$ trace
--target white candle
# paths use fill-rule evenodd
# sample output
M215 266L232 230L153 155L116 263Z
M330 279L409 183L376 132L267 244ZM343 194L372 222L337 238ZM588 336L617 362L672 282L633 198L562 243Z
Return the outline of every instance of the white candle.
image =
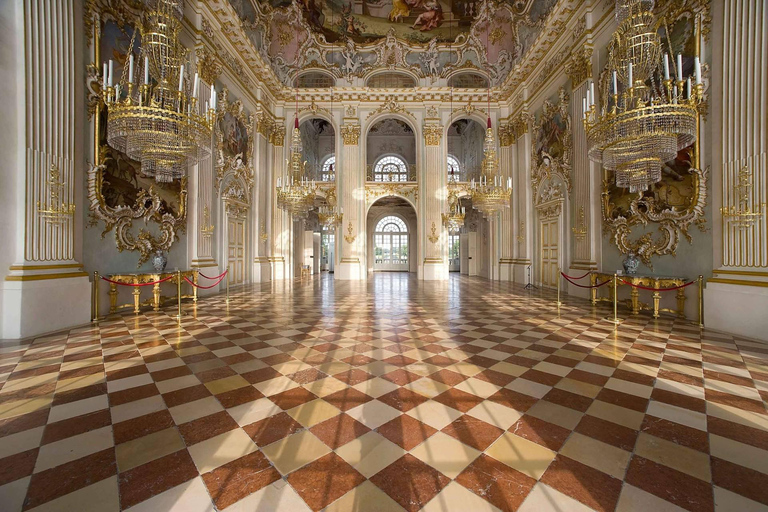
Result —
M114 62L110 59L109 64L108 87L109 86L110 88L113 84L113 80Z
M145 85L149 85L149 64L148 57L145 57L144 62L144 83Z
M670 78L669 65L668 53L664 53L663 57L664 75L664 80L669 80Z
M700 85L702 83L701 78L701 65L699 57L697 56L694 61L694 65L695 69L694 68L695 76L695 81L696 85Z
M617 75L616 70L612 71L612 94L616 95L618 94L617 79Z
M103 82L102 87L105 91L106 90L108 81L108 69L107 64L105 61L103 64Z
M129 56L129 70L128 83L133 84L134 68L134 56L132 52Z
M677 60L677 80L681 82L683 81L682 57L682 56L683 55L679 54L678 53Z
M686 88L687 98L690 99L691 97L691 78L689 77L686 82Z
M589 95L588 97L590 101L588 101L588 106L595 104L594 82L590 81L589 90Z
M588 106L587 108L588 103L587 98L583 98L583 113L585 119ZM589 94L589 93L590 92L586 93Z
M179 80L178 91L181 92L183 91L184 75L184 66L183 63L180 67L179 72Z
M214 110L215 108L215 89L213 85L211 85L210 91L211 105Z
M507 184L507 188L510 189L511 189L512 181L511 177L508 177Z
M630 88L634 87L633 70L633 66L632 62L628 62L628 84Z
M198 93L199 81L198 73L196 72L194 76L193 95L194 99L198 97Z
M281 179L282 178L278 177L277 182L277 188L281 188Z
M593 100L590 93L589 88L586 93L586 97L585 100L586 104L584 108L585 112L587 109L592 104Z

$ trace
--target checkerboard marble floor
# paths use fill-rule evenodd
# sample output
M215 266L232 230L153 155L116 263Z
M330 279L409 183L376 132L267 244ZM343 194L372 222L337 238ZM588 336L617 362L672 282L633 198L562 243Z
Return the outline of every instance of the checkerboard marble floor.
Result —
M768 345L706 330L672 318L629 317L616 331L604 318L609 310L572 298L558 311L549 292L529 294L519 286L453 275L447 283L420 282L405 274L377 274L366 283L336 282L326 276L303 282L251 286L234 293L228 307L221 295L202 299L178 325L172 309L111 317L99 324L22 342L0 344L0 511L307 511L634 511L768 511Z

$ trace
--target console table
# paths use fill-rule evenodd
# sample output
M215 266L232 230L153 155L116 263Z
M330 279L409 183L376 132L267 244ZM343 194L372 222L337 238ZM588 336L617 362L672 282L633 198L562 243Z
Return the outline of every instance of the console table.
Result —
M678 289L676 294L677 304L677 309L660 308L661 291L652 291L653 307L639 301L639 288L631 287L629 304L632 314L637 314L643 310L653 310L653 318L658 318L660 312L671 312L681 318L685 318L685 303L686 299L685 288ZM689 281L682 277L659 276L638 274L617 276L617 286L627 286L622 280L632 284L652 288L656 290L684 285ZM595 272L590 275L590 283L592 286L614 278L614 273L605 273ZM600 301L613 301L613 285L608 283L609 297L598 297L597 288L591 288L591 301L593 305Z
M176 293L172 296L161 296L160 291L160 283L156 282L171 276L176 276L176 272L155 272L151 273L132 273L112 274L105 276L109 279L118 283L132 284L155 283L152 287L152 297L148 298L142 302L140 299L141 290L150 286L133 286L133 304L127 304L117 305L117 298L118 294L117 287L118 285L114 283L109 283L110 308L109 313L112 314L119 310L133 307L135 313L139 312L141 306L152 305L154 311L158 311L162 303L172 298L176 299ZM180 272L182 279L186 277L198 285L198 270L187 270ZM193 290L192 294L182 295L181 298L192 298L194 302L197 302L197 286L192 286ZM177 284L175 279L171 279L167 282L175 287Z

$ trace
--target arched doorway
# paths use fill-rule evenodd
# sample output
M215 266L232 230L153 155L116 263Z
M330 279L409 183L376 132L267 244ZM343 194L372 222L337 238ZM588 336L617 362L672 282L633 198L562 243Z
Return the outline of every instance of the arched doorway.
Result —
M374 272L413 272L417 271L416 244L416 212L409 202L402 198L394 196L380 198L370 207L367 220L368 242L368 270Z

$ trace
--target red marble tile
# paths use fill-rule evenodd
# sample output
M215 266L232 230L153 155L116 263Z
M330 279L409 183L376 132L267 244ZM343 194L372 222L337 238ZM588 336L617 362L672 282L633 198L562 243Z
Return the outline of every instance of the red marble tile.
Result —
M714 506L712 489L710 484L691 476L668 467L638 456L634 455L629 465L625 479L626 482L692 512L709 512L714 511Z
M353 408L373 400L374 398L353 388L346 388L333 393L324 397L323 400L333 405L343 411L347 411Z
M288 410L316 399L317 396L309 391L301 387L296 388L285 391L270 397L270 400L284 410Z
M463 415L441 430L442 432L456 439L469 446L481 451L485 451L494 441L504 433L502 429L478 419L468 415Z
M54 396L52 406L55 406L69 403L101 395L107 394L107 386L105 382L75 389L57 392Z
M237 389L216 395L216 397L224 408L229 408L262 398L264 395L253 387L251 386L246 386Z
M192 371L186 366L178 366L176 367L170 368L153 372L151 374L155 382L158 382L192 374Z
M220 367L204 371L196 374L197 378L202 382L205 383L236 375L238 374L233 370L227 366Z
M627 451L633 451L638 434L635 430L589 415L584 415L578 425L576 426L575 431Z
M335 378L345 383L350 386L354 386L362 382L364 382L374 377L372 375L366 372L357 368L355 368L350 370L334 375Z
M201 476L217 508L221 510L272 483L280 479L280 474L259 450L223 465L208 473Z
M167 407L171 408L180 405L211 396L210 391L202 384L192 386L173 391L162 395Z
M121 508L125 509L150 498L198 476L198 472L192 459L186 449L184 449L119 474L119 487Z
M134 387L109 394L109 402L111 407L113 407L159 394L159 392L155 384L151 383L146 385Z
M531 381L550 386L554 386L556 384L561 380L561 376L535 370L528 370L527 372L523 373L520 377Z
M507 374L489 369L487 369L475 375L474 378L488 382L498 386L503 387L515 380L515 377Z
M768 506L768 475L756 471L712 456L711 462L713 483L718 486Z
M268 367L263 368L242 374L240 375L244 378L251 384L255 384L275 378L281 376L281 374L272 368Z
M450 482L448 478L410 454L405 455L369 479L369 480L382 490L409 512L416 512L424 506Z
M542 482L598 511L613 511L618 501L623 482L604 473L562 455L558 455L545 472L541 479Z
M310 428L311 432L327 445L334 450L370 431L370 429L361 423L346 414L343 413L320 423Z
M400 386L402 386L420 379L422 376L413 373L403 369L398 369L385 374L380 377Z
M455 481L501 510L505 512L517 510L536 484L536 480L486 455L482 454L459 475Z
M711 416L707 416L707 429L709 433L724 437L768 451L768 432Z
M684 425L648 415L646 415L641 426L641 431L692 449L704 452L709 454L709 441L707 433Z
M585 413L593 401L591 398L586 397L559 389L551 389L543 398L544 400L569 408L577 410Z
M529 415L525 415L509 428L510 432L555 451L559 450L565 442L572 431Z
M155 432L175 426L173 420L168 410L162 410L118 423L113 425L113 431L114 441L116 445L136 439Z
M706 413L706 404L705 400L700 399L661 389L656 388L652 390L651 398L654 400L701 413Z
M503 387L501 390L490 396L487 400L506 406L521 412L525 412L537 402L537 399L511 390Z
M260 420L256 422L243 427L243 429L259 447L263 447L290 435L302 429L303 426L286 413L282 412L274 416Z
M47 421L50 411L49 407L34 412L0 420L0 438L37 427L45 425Z
M705 397L707 401L718 403L760 414L768 414L765 406L763 402L732 394L713 390L711 389L705 389Z
M636 372L618 369L613 373L612 377L615 378L632 382L648 386L654 386L654 377Z
M645 412L647 408L649 400L636 396L606 388L604 388L599 393L596 398L598 400L615 405L640 412Z
M35 448L0 459L0 486L4 485L8 483L28 476L32 474L38 456L39 448Z
M379 397L378 400L390 406L403 412L406 412L415 407L429 400L428 398L405 388L399 388Z
M419 421L408 415L404 414L382 425L377 429L378 433L394 443L409 451L437 432L437 430L426 424Z
M179 432L183 438L187 446L190 446L235 429L240 427L236 422L225 410L217 413L197 419L179 426Z
M581 370L573 370L566 376L569 378L602 387L606 384L610 377L605 376Z
M453 388L452 388L434 397L433 400L463 412L467 412L483 401L483 399L472 394Z
M465 376L456 372L450 370L442 369L430 375L429 374L429 378L450 386L454 386L469 378Z
M95 412L52 423L46 425L41 442L41 446L47 444L90 431L99 428L111 425L111 415L109 409L104 409Z
M292 380L300 384L308 384L317 380L322 379L327 377L326 374L314 368L310 368L306 369L288 376Z
M289 475L286 479L313 511L319 511L365 481L365 477L358 472L350 465L335 453L329 453Z

